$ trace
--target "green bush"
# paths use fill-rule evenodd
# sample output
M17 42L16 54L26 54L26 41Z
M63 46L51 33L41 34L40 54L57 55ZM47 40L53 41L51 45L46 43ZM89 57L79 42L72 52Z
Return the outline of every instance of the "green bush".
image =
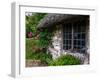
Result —
M26 59L39 60L41 60L42 63L44 63L48 64L50 60L51 62L52 58L52 55L49 53L43 52L39 52L37 53L33 52L33 47L32 49L33 45L35 46L37 44L38 40L34 40L33 38L26 38Z
M47 49L49 45L50 45L52 41L50 40L52 40L53 32L49 31L49 29L42 29L44 30L40 31L39 40L37 44L38 47L46 48Z
M28 55L27 58L28 59L37 60L41 60L42 63L47 64L48 64L48 62L52 60L52 56L48 53L32 53Z
M55 66L68 65L76 65L80 64L80 59L77 58L71 55L63 55L58 58L54 60L52 60L52 55L50 53L46 53L45 51L34 52L33 50L35 49L31 48L36 45L38 42L39 41L32 38L26 38L26 59L39 60L41 60L41 62L48 65L49 66Z
M52 55L49 53L40 53L40 55L38 55L38 60L39 58L42 62L43 63L49 64L49 61L53 60L52 59Z
M41 19L43 19L46 14L47 13L34 13L31 15L26 15L26 22L25 20L26 24L26 38L27 36L28 38L27 33L32 32L33 34L34 35L37 30L37 26L39 23Z
M33 53L33 48L32 50L33 45L37 45L35 44L39 41L32 38L26 38L26 56L27 54L26 58L28 58L29 55Z
M49 66L56 66L69 65L76 65L80 64L80 59L75 57L71 55L63 55L58 58L50 62Z

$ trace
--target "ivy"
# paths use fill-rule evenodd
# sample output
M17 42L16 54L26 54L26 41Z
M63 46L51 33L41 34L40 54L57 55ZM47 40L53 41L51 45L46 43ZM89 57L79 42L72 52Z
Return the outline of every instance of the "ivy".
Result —
M52 41L53 32L49 31L49 29L43 29L40 33L39 42L38 43L38 47L46 48L46 50L51 43Z
M39 23L41 19L43 19L46 14L47 13L32 13L32 15L26 15L26 37L28 37L27 33L32 32L34 36L34 34L35 34L37 30L37 26Z

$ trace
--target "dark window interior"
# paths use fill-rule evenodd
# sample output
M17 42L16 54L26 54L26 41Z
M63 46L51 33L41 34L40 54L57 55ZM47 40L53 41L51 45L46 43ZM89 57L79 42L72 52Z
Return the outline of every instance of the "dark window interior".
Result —
M73 23L68 23L63 25L63 49L66 50L70 50L74 52L76 52L85 53L86 49L85 51L86 47L86 26L82 24L84 23L82 22L77 22Z

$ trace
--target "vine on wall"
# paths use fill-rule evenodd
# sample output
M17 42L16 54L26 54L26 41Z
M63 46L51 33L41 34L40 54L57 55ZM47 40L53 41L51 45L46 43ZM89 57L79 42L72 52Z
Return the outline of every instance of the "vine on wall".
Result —
M46 52L47 50L49 45L51 45L52 41L53 33L54 32L49 30L49 29L43 29L41 32L40 30L39 41L37 44L38 47L45 49Z

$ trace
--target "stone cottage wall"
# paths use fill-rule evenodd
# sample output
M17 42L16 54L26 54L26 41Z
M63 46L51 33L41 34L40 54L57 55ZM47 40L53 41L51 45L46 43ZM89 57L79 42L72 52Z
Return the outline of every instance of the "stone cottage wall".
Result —
M85 64L88 64L89 62L89 60L86 60L90 58L86 56L86 55L78 53L71 53L73 52L63 50L62 45L63 47L63 42L62 29L63 29L62 25L58 25L56 26L57 28L54 33L54 35L52 39L52 46L49 46L48 50L51 54L53 58L54 59L55 59L62 55L63 54L67 54L72 55L80 59L81 59L81 63L83 64L85 60ZM89 25L87 25L86 32L86 47L88 48L87 51L89 53L88 49L89 51Z
M89 25L90 27L89 22L88 20L87 22L86 25L87 23L86 28L86 44L87 52L89 55L90 49L90 30Z
M51 54L52 54L53 58L54 59L60 56L62 51L61 49L62 41L62 29L61 25L56 26L57 28L54 33L54 35L52 39L52 46L48 47L50 48L48 49Z

